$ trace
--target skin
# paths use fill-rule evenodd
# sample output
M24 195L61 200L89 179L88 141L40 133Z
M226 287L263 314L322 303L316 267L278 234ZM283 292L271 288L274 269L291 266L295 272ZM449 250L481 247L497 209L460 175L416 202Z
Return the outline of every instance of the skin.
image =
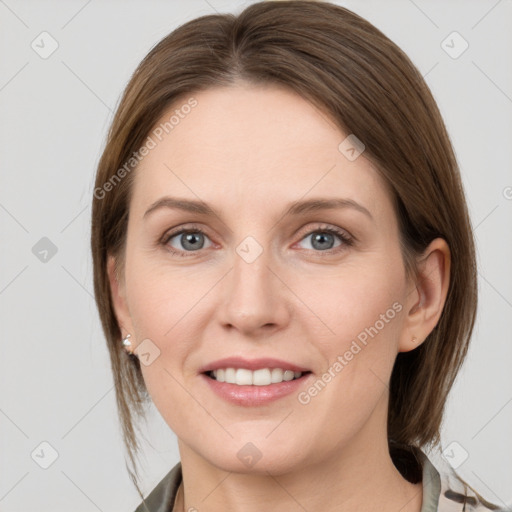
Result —
M351 162L337 148L346 137L326 115L296 94L281 87L240 83L193 94L199 104L144 158L136 172L130 209L124 266L118 281L112 256L108 264L115 311L124 335L131 333L132 349L148 338L161 354L142 370L146 386L159 412L178 438L185 489L174 510L234 511L288 510L419 512L422 504L422 484L409 484L395 468L388 453L386 425L389 380L397 352L414 350L437 324L448 291L450 256L445 240L434 239L419 261L419 280L407 279L400 251L397 219L386 186L364 153ZM396 302L403 307L333 379L305 406L294 393L264 406L245 407L226 402L213 393L198 374L200 366L224 357L276 357L308 368L313 372L300 390L305 390L346 352L357 335L376 322ZM353 208L322 210L294 216L284 216L288 203L303 199L344 197L357 202L370 212L371 218ZM143 218L147 209L164 195L206 202L216 210L217 217L162 207ZM193 251L181 234L159 244L159 240L173 228L192 226L204 230ZM248 264L235 250L248 235L255 239L263 251L256 260ZM314 235L326 227L337 227L354 240L350 246L334 235L321 246L314 245ZM250 441L263 456L254 466L246 467L236 455ZM167 120L176 105L161 117ZM186 256L172 255L170 247Z

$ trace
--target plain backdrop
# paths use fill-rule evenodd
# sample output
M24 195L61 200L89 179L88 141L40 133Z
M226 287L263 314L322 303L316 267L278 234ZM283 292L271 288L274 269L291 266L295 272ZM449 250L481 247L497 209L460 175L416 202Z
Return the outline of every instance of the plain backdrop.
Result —
M130 75L150 48L177 26L197 16L221 12L238 12L251 2L219 0L155 1L40 1L0 0L0 212L1 234L0 295L1 358L0 365L0 512L131 511L140 500L126 473L108 354L93 299L91 258L89 252L90 218L94 174L112 115ZM408 0L380 1L338 1L375 24L410 56L431 88L444 117L459 160L478 247L480 304L478 320L467 362L452 391L443 428L443 446L452 449L461 462L457 472L498 504L512 503L512 149L512 4L511 0L443 1ZM148 493L179 459L175 437L152 405L143 457L143 490Z

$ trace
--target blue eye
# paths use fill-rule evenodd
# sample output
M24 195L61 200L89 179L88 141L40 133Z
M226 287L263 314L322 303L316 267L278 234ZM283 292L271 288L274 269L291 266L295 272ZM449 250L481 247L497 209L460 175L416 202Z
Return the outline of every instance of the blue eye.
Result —
M310 239L312 248L317 252L325 252L329 254L345 249L341 246L348 246L352 245L352 241L343 231L330 227L322 227L309 232L301 241ZM337 245L334 245L336 238L341 241Z
M336 235L327 231L316 231L306 236L303 240L311 239L311 246L315 249L322 251L332 249L335 242ZM338 246L342 244L340 243Z
M198 228L183 228L181 230L165 235L161 243L173 254L183 257L190 255L190 253L197 252L212 245L211 240L209 245L205 245L205 240L209 240L205 232ZM320 227L308 232L301 240L301 242L311 237L311 250L316 253L328 255L342 251L353 244L353 240L343 231L332 227ZM334 246L337 238L340 242Z
M194 252L204 248L204 245L206 234L198 229L183 229L179 231L171 234L162 242L166 245L170 244L173 249L170 250L173 253L182 255L183 250L186 252ZM172 250L177 247L169 243L175 238L177 239L182 248L178 247L177 250Z

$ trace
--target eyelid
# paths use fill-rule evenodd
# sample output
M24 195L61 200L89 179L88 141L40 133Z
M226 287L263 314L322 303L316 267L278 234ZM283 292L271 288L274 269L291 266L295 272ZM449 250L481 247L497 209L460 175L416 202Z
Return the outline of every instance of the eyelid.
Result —
M300 229L297 236L302 235L301 241L305 236L307 236L315 232L321 232L325 231L329 232L333 232L339 236L342 236L346 238L352 240L356 239L346 230L337 226L329 224L324 223L320 223L313 227L308 227L309 223L306 227Z
M192 223L188 224L181 225L177 227L166 230L162 236L160 237L159 242L164 244L168 242L172 238L184 232L198 232L204 234L208 236L207 230L204 228L196 224Z

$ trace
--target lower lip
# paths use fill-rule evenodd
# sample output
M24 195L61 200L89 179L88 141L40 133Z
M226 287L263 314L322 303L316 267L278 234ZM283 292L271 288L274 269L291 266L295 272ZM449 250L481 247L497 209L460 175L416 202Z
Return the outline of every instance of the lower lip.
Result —
M217 395L227 401L237 405L249 407L263 405L270 403L298 391L298 390L312 374L308 372L297 379L263 386L249 385L238 385L224 382L220 382L204 374L200 375Z

